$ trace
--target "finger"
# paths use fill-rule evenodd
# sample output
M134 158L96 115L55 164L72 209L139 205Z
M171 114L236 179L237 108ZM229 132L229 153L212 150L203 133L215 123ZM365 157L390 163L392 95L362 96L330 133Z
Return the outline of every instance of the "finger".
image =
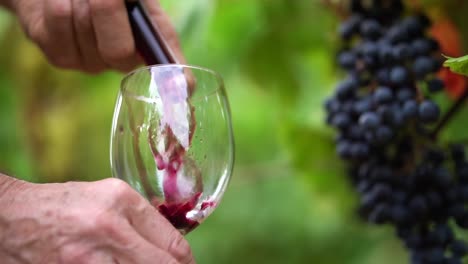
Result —
M76 44L74 34L72 4L70 0L45 0L44 16L47 35L47 39L45 44L43 47L48 56L51 63L59 67L66 68L79 68L81 64L78 47Z
M160 263L181 263L163 249L159 248L153 244L149 242L137 232L135 231L134 227L130 225L127 221L126 224L120 225L122 229L121 231L126 234L126 236L130 238L129 242L124 245L117 245L114 249L114 254L115 258L119 264L135 264Z
M184 264L195 263L189 244L177 229L176 229L152 206L147 202L145 201L138 206L130 206L125 212L131 224L139 234L155 246L168 252L179 261Z
M164 11L160 5L159 1L151 0L144 0L143 3L147 10L152 21L153 25L162 35L171 52L175 55L178 64L186 64L186 61L181 51L180 44L177 34L176 30L171 22L170 17Z
M90 9L89 5L88 0L72 0L73 9L74 11L73 18L73 22L76 35L75 35L80 52L83 69L87 72L92 73L98 73L104 70L108 67L104 62L101 57L99 53L96 38L94 32L90 14Z
M91 14L91 18L96 38L98 50L104 62L112 67L122 71L129 71L139 64L140 60L136 52L135 45L132 34L131 29L123 0L89 0Z

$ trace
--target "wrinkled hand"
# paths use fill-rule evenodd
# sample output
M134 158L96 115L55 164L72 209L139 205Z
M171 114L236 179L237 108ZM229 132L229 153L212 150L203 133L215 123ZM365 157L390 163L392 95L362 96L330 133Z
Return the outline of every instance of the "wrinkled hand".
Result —
M115 263L124 264L173 263L195 263L188 244L181 234L144 199L124 182L116 179L108 179L91 183L81 183L73 182L61 184L48 184L40 185L25 183L15 185L2 194L0 201L0 258L2 264L52 264L59 263L74 264Z
M124 0L3 0L8 7L17 15L27 36L40 47L50 62L57 67L78 70L90 73L98 73L104 70L111 69L122 71L129 71L142 62L136 51L130 25L125 7ZM157 0L143 0L152 21L157 24L166 40L180 61L184 63L180 50L177 35L167 16L162 10Z

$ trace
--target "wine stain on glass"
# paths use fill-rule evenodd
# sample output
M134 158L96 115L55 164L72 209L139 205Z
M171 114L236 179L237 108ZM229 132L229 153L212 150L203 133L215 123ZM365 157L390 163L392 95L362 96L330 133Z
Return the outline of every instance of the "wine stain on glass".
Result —
M186 155L191 143L195 128L194 123L193 109L189 104L189 97L187 83L182 70L174 70L174 68L161 68L152 70L150 89L155 93L155 97L159 98L158 111L160 113L158 129L149 128L149 144L158 170L157 175L161 175L163 201L155 197L150 198L154 206L178 229L185 234L196 228L206 216L208 210L212 211L217 204L213 201L199 201L203 193L202 173L195 161Z

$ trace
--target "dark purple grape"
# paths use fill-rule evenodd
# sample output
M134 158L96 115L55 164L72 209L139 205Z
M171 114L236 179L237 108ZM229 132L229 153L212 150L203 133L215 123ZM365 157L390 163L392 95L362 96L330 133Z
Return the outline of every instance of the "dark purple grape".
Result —
M338 142L337 148L337 152L340 157L345 159L350 157L351 155L351 146L347 141L343 141L339 143Z
M424 214L427 212L428 208L426 199L422 196L414 196L410 201L409 206L412 211L416 214L419 215Z
M335 115L332 120L332 125L335 126L335 127L343 130L350 126L352 121L348 114L344 113L339 113Z
M366 98L360 100L355 103L354 108L355 113L359 114L359 115L369 111L371 110L373 105L372 100L370 97L366 97Z
M390 217L390 212L388 206L385 204L380 204L376 206L376 207L370 214L368 220L372 223L381 224L386 222Z
M433 93L438 92L443 90L445 86L444 82L440 79L439 78L436 78L429 80L427 83L428 90Z
M360 15L353 15L352 17L340 25L339 30L338 29L339 34L344 40L348 40L352 38L354 34L358 33L362 19Z
M346 51L339 54L338 58L338 62L341 67L345 69L350 70L354 69L355 66L357 62L357 57L354 53L350 51Z
M381 143L386 143L390 141L392 139L393 135L393 130L386 126L382 126L378 127L375 133L375 137L378 142Z
M405 27L406 30L411 36L416 37L421 36L424 32L424 27L421 23L421 21L416 17L412 16L407 18L402 21L402 27Z
M427 257L428 263L433 264L441 264L443 263L445 258L444 249L440 248L441 247L437 247L432 249L427 253Z
M340 106L341 106L340 102L334 98L330 98L328 99L327 99L324 106L327 111L332 114L338 112L340 110Z
M364 38L372 40L374 40L380 37L382 33L382 29L380 25L377 21L373 20L366 20L364 21L363 21L360 28L361 34Z
M405 206L401 205L397 205L392 208L391 216L393 221L399 224L406 223L408 220L411 214Z
M378 115L373 112L369 112L362 115L359 120L360 125L367 129L374 129L378 127L381 121Z
M396 44L407 41L410 38L407 31L403 28L401 27L395 26L391 28L390 28L385 36L388 41L393 44Z
M411 44L413 50L416 56L425 56L431 53L432 50L433 52L433 45L431 41L430 41L426 38L421 38L414 40Z
M362 56L375 59L378 57L379 53L378 46L373 42L367 42L363 44L360 53L361 51Z
M384 68L383 69L379 69L376 74L376 78L379 83L384 85L389 84L390 84L390 71L388 69Z
M430 19L427 15L423 13L419 13L416 17L418 20L420 24L423 28L423 29L427 29L432 24Z
M423 78L434 70L434 61L432 58L425 56L421 56L423 57L419 57L414 61L412 69L414 73L419 79L423 79Z
M354 92L358 87L356 82L355 82L351 79L346 79L346 80L337 85L336 92L337 98L343 100L347 99L351 96L352 96Z
M397 85L403 85L410 81L410 74L408 70L404 67L400 66L397 66L392 69L390 73L390 80L392 84Z
M374 101L378 104L383 104L391 102L393 98L393 94L390 88L382 86L377 89L373 95Z
M421 103L419 107L419 119L424 123L431 123L435 122L439 119L440 113L440 109L434 102L427 100Z
M395 57L394 52L395 52L393 47L389 44L385 42L381 43L379 43L378 46L379 58L382 64L389 64L393 63Z
M407 100L404 104L402 109L404 117L407 118L417 118L419 109L418 104L416 101L417 100Z
M414 99L416 95L415 94L414 90L411 88L403 88L399 90L398 89L397 95L397 99L402 102L404 102L411 99Z
M450 187L452 182L450 173L447 169L443 167L439 167L433 171L433 177L435 185L441 188L445 189Z
M399 62L403 62L407 60L411 59L414 54L412 48L409 46L405 44L399 44L392 49L392 57L395 61Z

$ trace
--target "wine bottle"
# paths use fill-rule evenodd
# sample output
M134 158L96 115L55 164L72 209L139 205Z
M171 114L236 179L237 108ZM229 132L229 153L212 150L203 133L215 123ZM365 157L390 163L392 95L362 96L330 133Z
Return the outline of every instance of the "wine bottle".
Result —
M125 2L131 26L135 41L136 49L147 65L166 64L176 64L177 60L173 54L170 48L164 39L158 27L152 24L147 12L140 0L128 0Z

